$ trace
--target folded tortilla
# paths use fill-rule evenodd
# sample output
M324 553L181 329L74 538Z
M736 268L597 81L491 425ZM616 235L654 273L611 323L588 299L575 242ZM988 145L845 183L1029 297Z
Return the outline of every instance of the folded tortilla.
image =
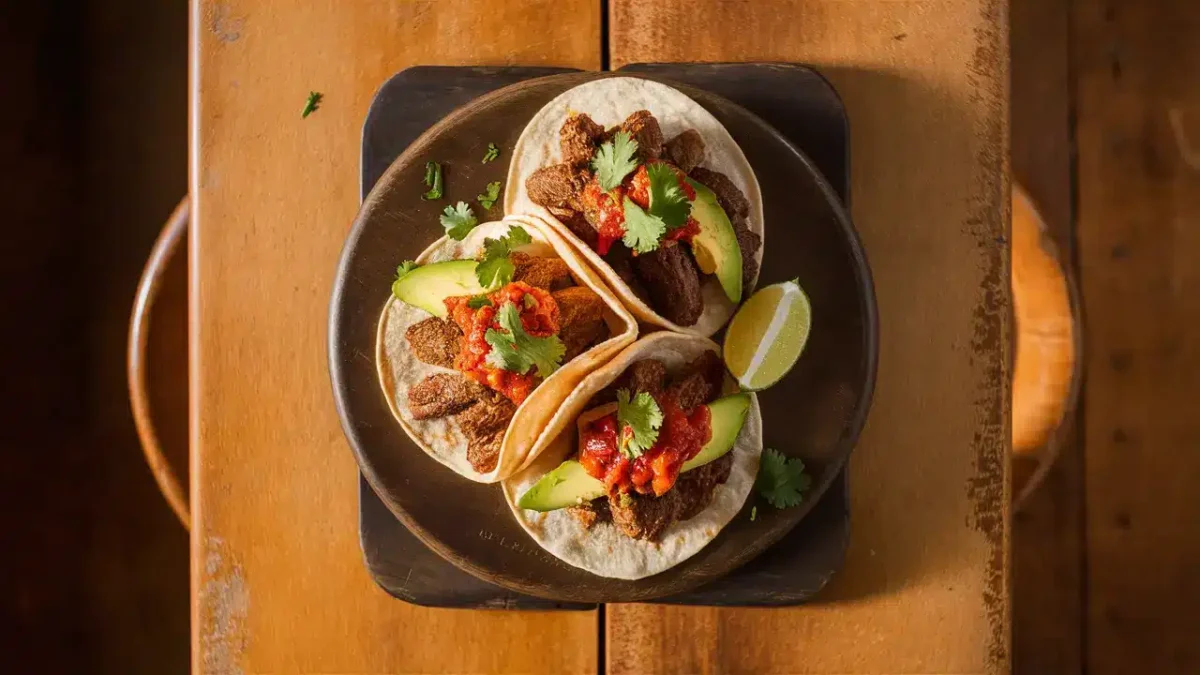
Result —
M455 371L424 363L416 358L404 336L408 327L431 316L426 312L390 296L384 307L378 326L376 356L381 386L393 414L414 442L437 461L469 479L485 483L497 482L526 466L546 447L555 434L547 428L561 401L569 396L586 376L634 341L638 329L635 320L600 278L550 226L533 217L515 217L476 226L461 243L445 236L426 249L415 261L421 264L474 257L487 237L500 238L506 234L510 225L519 225L528 231L533 241L517 250L536 256L561 258L566 262L576 283L594 291L607 305L604 317L611 336L563 365L539 384L517 408L503 439L496 467L488 473L478 473L466 459L467 440L453 416L416 420L408 404L408 390L428 375Z
M639 321L671 330L706 337L713 335L730 319L736 307L725 295L716 276L709 276L702 285L704 312L693 326L678 326L660 315L636 295L603 258L545 209L531 201L525 186L526 179L539 168L562 162L558 131L570 113L587 113L595 122L608 128L618 125L634 112L648 109L659 122L666 141L689 128L696 130L705 141L705 157L700 166L723 173L740 189L751 206L746 226L764 240L755 256L760 266L765 245L762 195L757 179L745 155L722 124L697 102L672 87L648 80L628 77L612 77L591 81L568 90L548 103L533 116L514 146L506 183L504 207L508 214L533 213L550 222L601 275ZM745 292L754 287L755 277Z
M633 539L625 535L611 522L599 523L586 530L565 508L544 513L518 508L517 500L543 476L575 453L577 444L575 419L584 411L592 397L620 377L633 362L650 358L662 361L673 374L705 351L721 352L719 347L708 339L667 332L658 332L639 339L581 381L575 391L562 402L551 428L560 431L549 447L539 454L526 468L503 483L505 498L520 524L539 545L563 561L601 576L634 580L658 574L693 556L717 536L742 508L754 484L763 447L762 420L757 397L751 393L751 404L744 425L732 450L733 462L728 481L715 487L711 503L693 518L672 523L657 542ZM731 381L727 382L726 392L736 391Z

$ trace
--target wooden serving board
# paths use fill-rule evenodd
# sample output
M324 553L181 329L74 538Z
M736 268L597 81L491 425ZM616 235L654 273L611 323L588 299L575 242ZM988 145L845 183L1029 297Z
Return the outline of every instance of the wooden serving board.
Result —
M823 78L807 68L786 64L635 64L621 70L666 79L705 89L735 101L770 123L814 161L844 201L849 200L848 131L845 113L837 94ZM784 540L734 573L698 589L655 601L661 603L724 606L796 605L817 593L841 566L849 537L848 486L844 470L818 504ZM527 609L584 609L591 605L559 603L516 593L472 576L436 555L396 519L364 480L360 478L360 537L367 567L375 581L393 596L416 604L443 607ZM415 67L398 73L379 89L368 113L362 136L361 193L364 198L393 160L419 135L452 110L485 93L519 81L568 71L552 68Z

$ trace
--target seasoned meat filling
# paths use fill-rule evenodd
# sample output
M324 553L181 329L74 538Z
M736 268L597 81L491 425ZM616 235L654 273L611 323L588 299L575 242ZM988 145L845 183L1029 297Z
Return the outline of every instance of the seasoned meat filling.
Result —
M496 392L485 390L485 395L480 398L478 402L455 416L468 440L467 459L474 469L481 473L487 473L496 467L502 440L517 407L510 400Z
M581 212L568 208L551 206L547 207L550 213L567 227L574 234L590 247L594 248L598 241L598 232Z
M566 164L557 164L537 169L526 179L526 188L530 198L534 203L547 207L567 208L577 210L577 195L583 190L589 175Z
M614 382L597 393L591 400L588 407L592 408L609 403L616 402L618 389L627 389L633 394L644 392L655 394L662 392L666 388L667 380L667 373L665 365L656 359L644 359L633 363Z
M569 285L573 282L568 264L560 258L532 256L518 251L510 254L510 259L514 266L512 282L523 282L535 287L550 290L561 288Z
M608 504L607 499L603 497L580 505L567 507L567 512L577 519L585 529L591 529L594 525L611 521L612 517Z
M412 325L406 331L406 339L415 356L421 361L428 364L448 368L453 368L454 359L461 349L462 331L454 322L436 317L430 317Z
M725 374L725 366L721 359L715 352L705 351L688 365L671 387L681 408L688 413L697 406L714 400L719 397Z
M648 110L640 110L631 114L620 124L619 129L628 133L638 144L638 155L643 162L658 159L661 153L664 139L659 123Z
M701 290L700 273L690 252L674 241L665 241L659 248L649 253L634 257L633 266L639 278L646 289L656 310L669 320L681 326L691 326L697 322L703 311L703 301Z
M761 245L761 237L757 234L750 231L742 220L733 224L734 229L742 257L743 297L747 297L752 290L752 284L758 273L758 263L755 256Z
M744 222L749 214L749 202L743 193L725 174L702 167L697 167L689 172L692 178L712 190L716 195L720 205L732 222Z
M716 486L728 480L732 465L732 453L722 457L694 470L681 474L672 489L659 497L625 493L607 498L612 520L627 537L657 542L672 523L692 518L710 504Z
M572 166L581 167L587 165L593 157L596 147L605 133L604 127L593 121L587 114L578 113L570 116L560 129L560 145L563 162Z
M408 403L415 419L420 420L446 416L458 413L471 407L488 393L486 388L474 381L455 373L437 373L428 376L410 388L408 394Z
M662 158L674 165L685 173L689 173L702 162L705 148L705 144L700 134L695 129L687 129L665 143Z
M596 293L585 287L576 286L555 291L552 295L559 307L561 328L558 335L567 350L563 358L564 363L574 358L596 343L608 337L609 333L607 325L604 321L605 303Z

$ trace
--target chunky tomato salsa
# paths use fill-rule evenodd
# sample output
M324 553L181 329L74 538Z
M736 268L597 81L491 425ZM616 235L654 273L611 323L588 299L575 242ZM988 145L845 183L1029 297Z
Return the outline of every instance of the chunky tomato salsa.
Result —
M582 194L582 203L596 215L598 237L596 249L601 255L606 255L614 243L625 235L624 196L628 198L643 209L650 209L650 181L646 163L642 164L619 185L609 192L604 192L595 176L587 182ZM699 223L690 215L684 225L667 232L664 239L689 241L700 232ZM661 163L672 168L676 173L680 187L690 202L696 199L695 190L688 184L682 171L666 163Z
M498 391L519 406L540 381L534 370L522 374L497 368L486 360L493 347L485 338L489 329L503 330L496 319L498 309L507 303L512 303L519 309L522 326L529 335L536 337L546 337L557 334L560 329L560 309L549 291L531 286L523 282L512 282L487 295L488 303L475 308L470 307L473 296L457 296L445 298L444 302L450 317L463 331L462 347L453 366L468 377Z
M631 492L661 496L673 486L684 463L696 456L711 437L711 413L706 405L697 405L690 414L680 408L675 396L669 392L653 395L663 413L663 420L656 443L639 457L631 458L621 452L619 445L621 438L616 412L599 418L586 425L580 432L579 460L589 475L604 482L610 495Z

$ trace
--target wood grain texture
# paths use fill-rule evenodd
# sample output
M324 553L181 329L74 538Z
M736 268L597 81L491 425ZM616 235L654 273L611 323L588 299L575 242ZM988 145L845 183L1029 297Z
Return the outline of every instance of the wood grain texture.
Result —
M1089 334L1085 411L1088 568L1087 671L1092 674L1197 672L1200 667L1200 643L1195 638L1200 619L1200 541L1194 534L1200 511L1194 488L1200 475L1200 420L1195 411L1200 392L1200 346L1194 329L1200 322L1200 136L1200 94L1195 73L1200 72L1200 4L1165 0L1125 3L1076 0L1072 28L1077 110L1079 255Z
M357 542L356 468L338 425L327 374L325 340L329 292L337 256L358 204L359 133L371 95L392 73L413 64L519 64L599 67L599 4L586 1L502 3L348 3L331 1L284 5L265 0L195 1L192 10L192 139L191 191L194 199L191 313L193 669L198 673L594 672L597 653L596 613L501 613L422 609L394 600L371 584ZM299 113L309 90L324 92L321 108L303 121Z
M613 66L639 61L734 60L800 61L812 64L829 77L846 102L851 126L853 212L873 268L879 299L882 338L879 377L872 413L851 465L852 539L845 570L831 584L824 601L803 608L772 610L700 609L632 605L609 608L608 663L612 673L682 672L829 673L915 672L958 673L1007 672L1009 660L1007 561L1008 348L1007 203L1007 28L1005 3L988 1L899 3L891 1L718 3L612 1L610 49Z
M1055 463L1038 490L1030 496L1013 519L1013 666L1017 674L1080 673L1083 660L1083 450L1077 436L1068 430ZM1035 202L1067 266L1071 267L1074 245L1072 197L1070 103L1071 97L1069 27L1071 0L1010 0L1012 165L1014 183L1019 183ZM1015 491L1024 458L1015 458L1013 483ZM1078 425L1078 415L1069 424Z

